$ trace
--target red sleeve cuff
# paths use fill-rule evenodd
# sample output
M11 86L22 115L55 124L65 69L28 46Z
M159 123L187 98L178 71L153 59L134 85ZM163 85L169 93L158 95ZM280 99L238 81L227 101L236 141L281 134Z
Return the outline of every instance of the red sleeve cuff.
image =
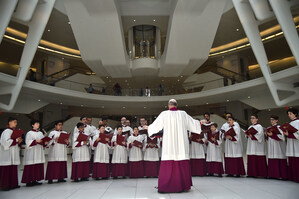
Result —
M37 143L35 139L31 144L30 147L33 146L37 145Z
M231 141L238 141L234 138L236 137L232 137Z

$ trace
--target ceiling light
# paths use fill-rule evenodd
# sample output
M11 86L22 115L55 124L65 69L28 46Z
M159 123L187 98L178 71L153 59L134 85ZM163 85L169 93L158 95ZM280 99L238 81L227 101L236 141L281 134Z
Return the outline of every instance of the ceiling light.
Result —
M63 56L62 59L64 59Z
M248 96L248 100L249 99L252 97Z
M188 107L188 105L184 105L187 107Z
M80 106L83 107L83 105Z
M136 22L135 18L133 21Z
M145 110L147 107L144 107Z
M239 30L237 27L236 31L238 32Z
M68 21L68 24L70 24L70 21Z
M64 103L60 102L61 105Z
M229 102L229 99L225 100L228 102Z
M50 32L52 30L49 29L46 31Z
M206 104L208 105L210 103L207 102Z
M38 99L39 102L42 100Z
M156 19L153 19L154 22L156 22Z
M124 109L127 107L122 107Z

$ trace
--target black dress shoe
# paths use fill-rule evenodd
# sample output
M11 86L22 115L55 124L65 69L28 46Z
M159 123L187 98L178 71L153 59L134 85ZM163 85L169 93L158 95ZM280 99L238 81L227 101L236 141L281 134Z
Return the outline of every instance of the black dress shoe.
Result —
M12 188L13 189L21 188L20 187L18 184L17 186Z
M240 176L241 175L236 175L235 177L239 178Z
M48 180L48 184L53 184L53 180Z
M66 182L66 180L64 179L60 179L58 180L59 184L61 182Z
M233 175L229 174L228 173L227 177L233 177Z
M89 181L89 179L87 178L81 178L81 181Z
M35 185L31 182L27 183L26 182L26 187L31 187Z
M80 181L76 178L73 182L78 182Z
M219 174L218 177L222 177L222 174Z
M101 179L97 177L94 179L97 180L97 181Z
M34 187L36 185L41 185L43 184L37 181L34 181L33 183Z

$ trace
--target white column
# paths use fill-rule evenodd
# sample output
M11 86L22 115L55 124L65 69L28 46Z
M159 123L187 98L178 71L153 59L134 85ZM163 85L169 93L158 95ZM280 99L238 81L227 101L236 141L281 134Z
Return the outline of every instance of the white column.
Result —
M1 0L0 3L0 44L1 44L3 37L10 20L15 8L18 1L16 0Z

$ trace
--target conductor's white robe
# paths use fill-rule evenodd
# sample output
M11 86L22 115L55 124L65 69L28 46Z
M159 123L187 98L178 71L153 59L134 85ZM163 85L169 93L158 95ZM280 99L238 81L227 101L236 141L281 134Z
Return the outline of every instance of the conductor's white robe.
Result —
M195 120L191 117L184 111L178 110L174 108L173 109L162 112L156 119L148 128L148 135L152 136L157 133L163 129L163 141L161 163L159 175L158 186L158 191L163 192L177 192L189 190L191 188L192 184L190 165L189 148L188 130L195 133L201 133L201 125L199 121Z

